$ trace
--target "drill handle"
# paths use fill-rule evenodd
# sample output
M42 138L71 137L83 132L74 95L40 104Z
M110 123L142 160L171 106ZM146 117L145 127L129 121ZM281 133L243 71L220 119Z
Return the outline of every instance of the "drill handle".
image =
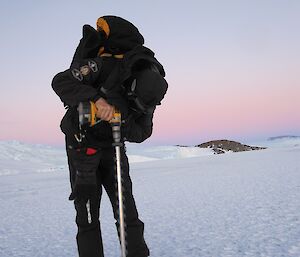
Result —
M116 107L114 113L113 118L108 122L113 126L121 126L121 113Z

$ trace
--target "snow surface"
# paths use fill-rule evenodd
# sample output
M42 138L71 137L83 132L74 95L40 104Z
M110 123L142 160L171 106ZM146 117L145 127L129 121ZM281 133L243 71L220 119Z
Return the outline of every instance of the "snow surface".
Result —
M287 256L300 256L300 146L296 143L280 145L277 141L276 146L267 150L215 155L207 149L200 149L172 147L143 147L131 145L127 147L131 162L131 172L134 188L134 193L140 216L145 224L145 237L153 257L188 257L213 256L217 257L262 256L278 257ZM75 214L73 203L67 200L70 191L68 173L64 150L39 145L35 146L14 142L0 142L0 236L0 257L64 257L77 256ZM104 193L101 208L101 223L106 257L119 257L120 253L111 208L106 194Z

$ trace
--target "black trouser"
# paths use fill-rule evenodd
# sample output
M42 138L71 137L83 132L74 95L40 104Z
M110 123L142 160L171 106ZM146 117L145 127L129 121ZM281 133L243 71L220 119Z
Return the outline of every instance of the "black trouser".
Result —
M114 150L112 147L99 150L97 153L97 185L98 191L96 195L90 199L76 199L74 203L77 214L76 215L76 223L78 227L77 240L78 249L80 257L104 257L99 218L99 212L102 190L102 185L107 193L113 208L114 218L118 221L118 207L116 189L116 177L115 173ZM143 237L144 227L143 222L138 218L138 214L132 192L132 183L129 174L129 166L127 157L125 151L121 151L122 171L123 190L125 210L126 235L127 247L127 257L144 257L149 256L149 251ZM74 184L76 167L74 165L74 150L67 150L70 173L71 187ZM118 222L116 222L117 229L119 225ZM90 211L88 213L88 207Z

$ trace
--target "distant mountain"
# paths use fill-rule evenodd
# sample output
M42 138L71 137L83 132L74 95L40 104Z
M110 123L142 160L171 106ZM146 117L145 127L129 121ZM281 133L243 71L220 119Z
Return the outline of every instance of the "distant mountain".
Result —
M206 148L211 148L214 152L216 154L222 154L230 151L233 152L239 152L246 151L259 150L266 149L266 147L263 147L251 146L239 143L239 142L227 140L223 139L225 140L215 140L200 144L195 147Z
M281 136L270 137L266 140L271 141L277 140L288 139L300 139L300 136L290 135L283 135Z

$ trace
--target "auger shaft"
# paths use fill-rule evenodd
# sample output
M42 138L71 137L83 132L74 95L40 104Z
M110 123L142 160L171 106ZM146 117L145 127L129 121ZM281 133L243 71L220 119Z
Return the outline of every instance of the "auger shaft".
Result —
M121 249L121 257L126 257L126 243L125 226L126 228L124 211L123 194L122 178L121 159L121 149L122 145L121 138L121 115L119 111L115 111L114 116L114 117L110 122L110 123L112 127L112 132L114 141L113 146L115 147L116 161L117 184L118 197L119 217L119 230Z

